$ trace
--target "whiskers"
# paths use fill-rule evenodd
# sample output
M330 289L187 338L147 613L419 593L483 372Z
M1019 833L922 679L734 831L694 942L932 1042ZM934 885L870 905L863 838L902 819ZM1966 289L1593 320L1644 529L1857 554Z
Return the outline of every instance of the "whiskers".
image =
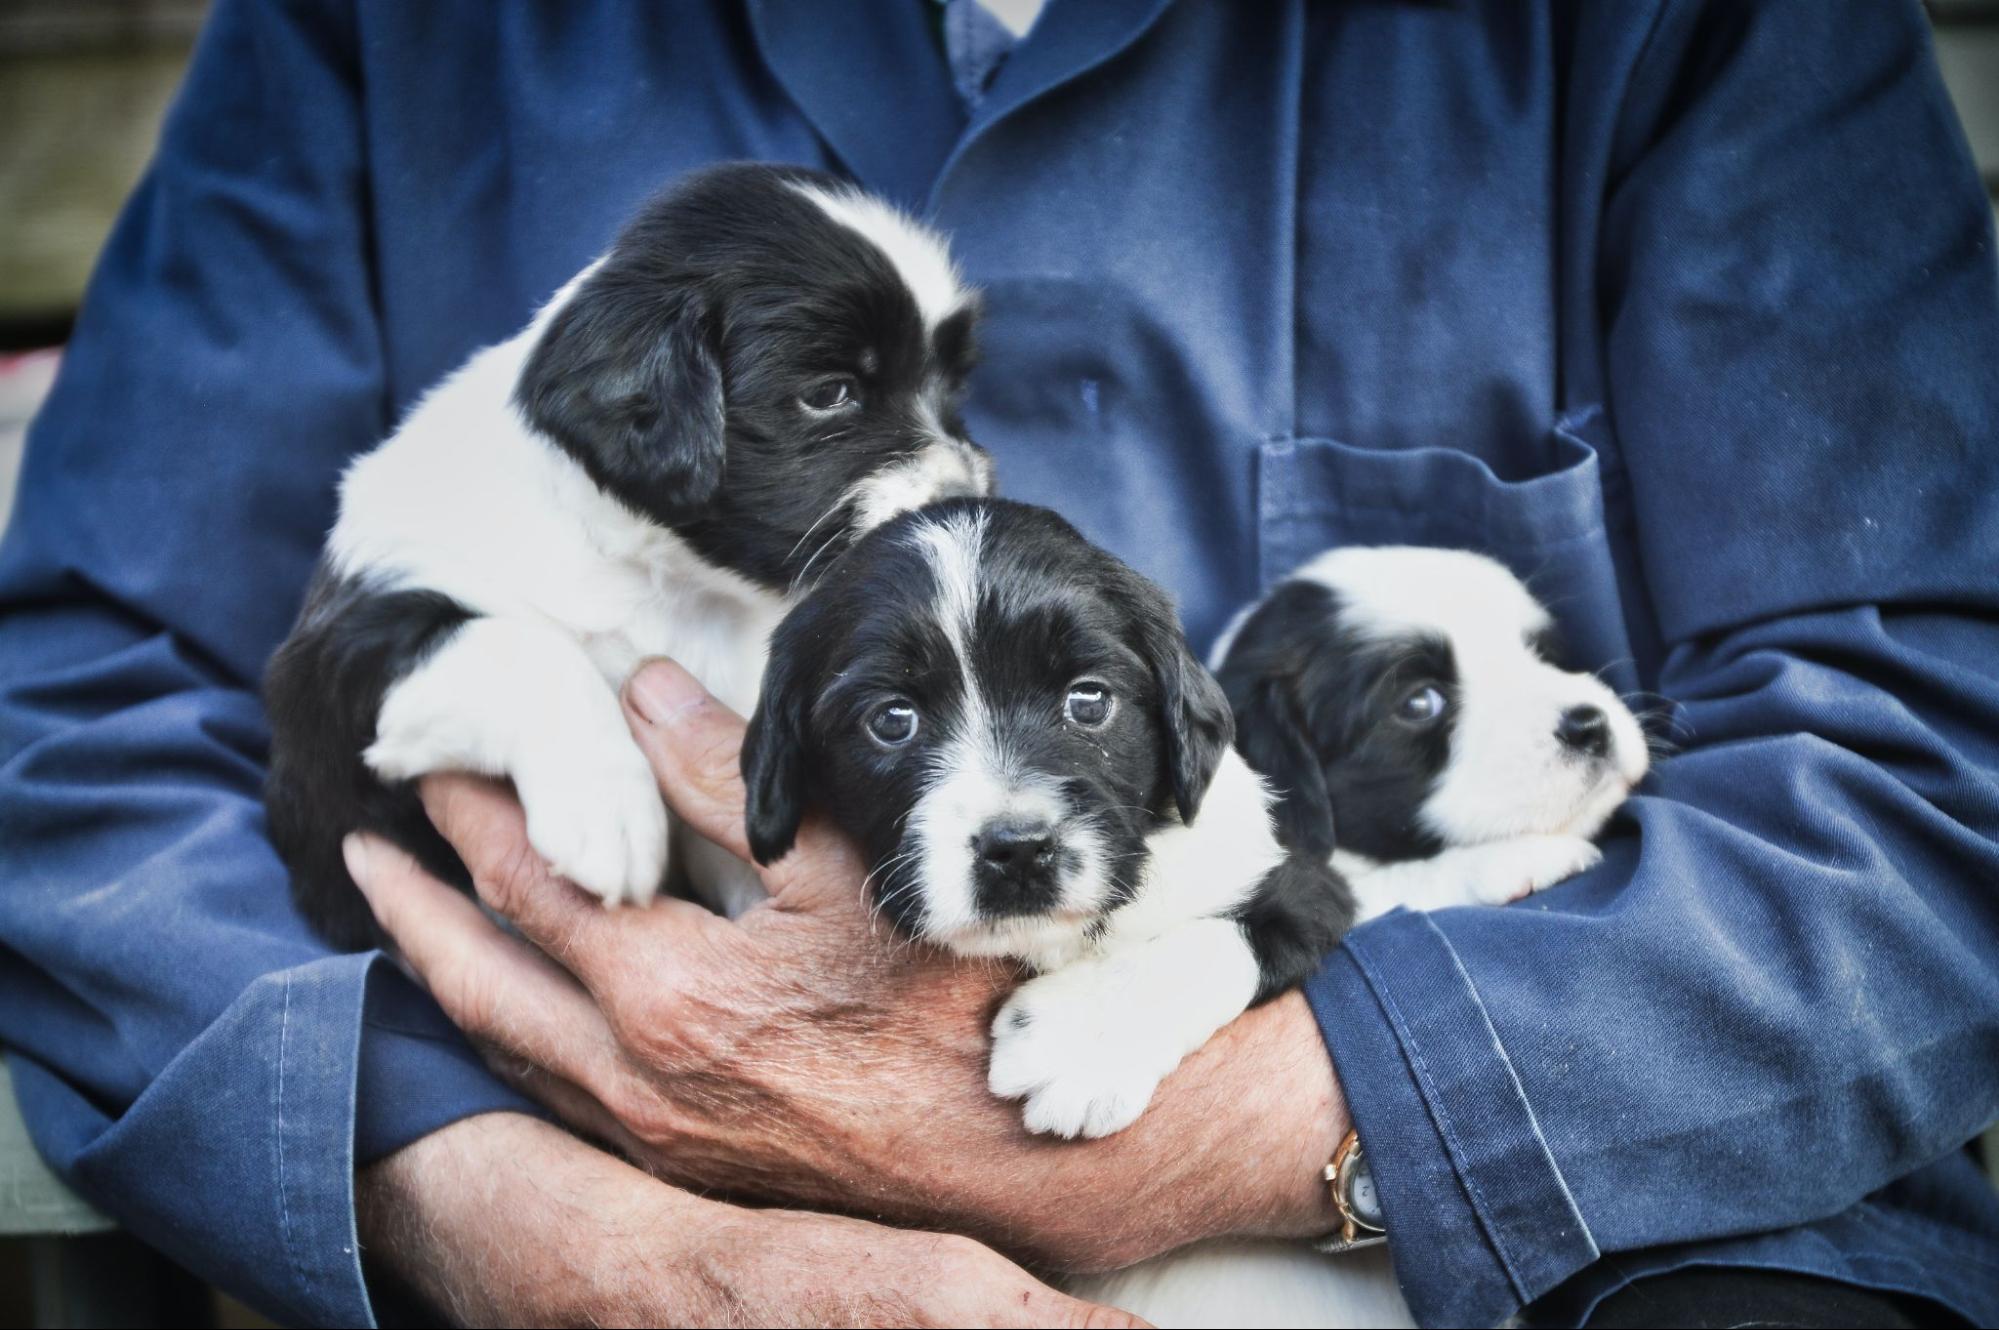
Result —
M812 553L791 580L787 591L794 594L806 581L812 568L825 553L847 533L837 526ZM844 491L827 510L809 526L786 555L786 562L790 561L806 543L828 520L850 505L852 495Z
M892 952L906 950L915 940L891 921L901 917L890 908L915 899L923 884L920 872L903 872L916 863L920 855L920 848L908 847L898 851L869 872L862 884L862 896L872 936L880 937L885 927L888 937L888 944ZM878 894L874 889L877 877L881 879L884 888Z
M1677 703L1662 694L1640 690L1621 695L1621 699L1641 727L1649 755L1656 761L1675 755L1684 749L1694 738L1694 729Z

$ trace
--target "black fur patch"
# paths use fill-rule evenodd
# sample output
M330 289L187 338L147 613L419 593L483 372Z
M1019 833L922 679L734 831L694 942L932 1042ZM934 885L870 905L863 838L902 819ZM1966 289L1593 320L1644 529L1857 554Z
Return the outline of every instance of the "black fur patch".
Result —
M625 506L677 532L706 560L769 588L784 589L825 565L851 540L854 515L827 507L863 479L937 441L936 427L964 441L958 401L973 360L976 309L967 305L927 332L914 298L887 257L791 186L802 183L837 192L851 187L831 176L798 168L734 163L693 174L647 204L553 318L530 353L513 396L525 420ZM313 925L340 946L370 946L377 932L340 859L340 837L355 828L381 832L445 879L469 886L459 860L430 826L410 787L385 788L361 762L386 691L470 615L447 596L422 590L387 592L321 569L296 628L274 658L265 685L275 744L267 800L272 838L293 871L294 894ZM855 384L852 409L814 413L802 399L832 378Z
M936 756L964 722L964 683L956 655L935 613L938 592L930 564L912 533L917 523L984 515L970 654L980 697L1001 743L1021 768L1058 782L1071 808L1087 818L1107 848L1116 905L1133 888L1149 834L1175 816L1192 814L1230 739L1232 725L1221 690L1188 651L1166 595L1045 509L992 500L947 502L893 520L855 545L775 631L761 696L743 750L751 846L765 864L788 852L807 805L818 803L863 844L875 903L893 923L912 933L921 925L920 867L906 851L907 820L934 776ZM1094 731L1064 723L1063 706L1071 684L1084 677L1103 683L1118 701L1110 720ZM877 707L906 698L922 718L917 737L905 748L884 751L863 728ZM995 901L991 917L1009 912Z
M269 835L291 871L293 897L309 923L338 948L354 951L377 945L382 938L344 863L340 842L349 831L374 831L412 853L429 872L466 889L470 879L454 851L432 827L411 784L384 785L364 763L361 754L375 738L378 710L387 691L446 641L472 614L447 596L431 591L380 591L363 582L334 576L321 568L309 590L298 624L275 655L266 676L265 699L272 731L271 763L265 792Z
M1353 922L1358 908L1348 882L1320 858L1296 851L1264 878L1253 895L1234 914L1243 926L1259 968L1259 983L1253 1003L1262 1003L1300 984L1332 952Z
M1443 847L1416 819L1448 761L1456 712L1456 664L1448 641L1426 635L1381 641L1359 635L1344 624L1339 596L1318 582L1288 581L1275 589L1240 628L1218 673L1236 715L1239 750L1280 794L1279 829L1287 845L1323 857L1339 847L1383 862L1428 857ZM1436 687L1451 703L1435 723L1412 724L1397 713L1402 702L1422 687Z
M827 562L851 540L850 513L827 514L827 504L870 474L934 441L931 420L962 440L959 401L974 358L975 309L967 306L927 332L914 297L883 251L791 187L800 183L837 192L851 187L833 177L799 168L734 163L694 173L646 205L550 324L526 363L515 397L527 420L581 464L597 484L637 511L678 532L710 562L780 590ZM834 413L808 411L801 399L834 378L853 381L854 405Z

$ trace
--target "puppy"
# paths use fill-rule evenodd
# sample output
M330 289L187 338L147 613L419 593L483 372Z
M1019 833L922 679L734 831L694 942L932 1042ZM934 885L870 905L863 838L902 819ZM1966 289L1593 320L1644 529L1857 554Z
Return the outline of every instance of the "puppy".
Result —
M1364 920L1399 904L1418 909L1511 901L1595 865L1601 854L1590 840L1648 771L1649 749L1635 718L1612 691L1591 675L1560 668L1551 616L1510 572L1490 558L1462 551L1409 547L1353 548L1330 551L1302 567L1238 620L1214 651L1218 675L1234 710L1241 753L1279 792L1278 828L1286 845L1326 859L1351 882Z
M864 847L872 903L898 930L963 955L1016 957L1037 972L998 1011L988 1084L999 1097L1024 1099L1028 1129L1067 1137L1108 1135L1132 1123L1179 1061L1247 1007L1290 988L1334 945L1353 915L1349 893L1320 858L1287 854L1275 839L1266 790L1232 749L1228 701L1188 648L1165 593L1044 509L994 500L956 500L901 515L858 542L779 626L743 753L749 845L765 865L787 853L807 805L819 804Z
M530 841L555 869L608 902L646 902L663 883L670 823L650 769L627 731L616 690L641 657L670 654L739 709L754 700L765 640L795 589L862 533L906 507L990 488L990 459L966 437L957 404L971 360L976 306L938 237L831 176L793 168L730 165L700 172L646 205L606 253L565 286L519 335L480 352L422 400L386 443L353 464L342 481L340 512L296 627L271 662L265 690L273 733L268 822L305 916L337 945L368 946L375 929L341 862L340 838L358 828L389 836L441 876L464 883L463 867L425 819L412 783L426 773L455 768L511 778L525 808ZM689 877L726 908L760 895L750 874L726 875L727 855L688 836Z

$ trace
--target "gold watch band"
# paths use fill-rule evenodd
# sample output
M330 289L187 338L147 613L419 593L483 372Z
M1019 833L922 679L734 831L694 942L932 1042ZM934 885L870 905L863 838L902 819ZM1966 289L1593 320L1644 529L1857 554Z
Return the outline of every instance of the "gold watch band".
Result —
M1363 1157L1357 1131L1350 1129L1322 1173L1342 1221L1340 1227L1316 1242L1315 1246L1321 1251L1335 1254L1381 1244L1387 1241L1385 1228L1360 1215L1354 1204L1353 1189L1363 1167Z

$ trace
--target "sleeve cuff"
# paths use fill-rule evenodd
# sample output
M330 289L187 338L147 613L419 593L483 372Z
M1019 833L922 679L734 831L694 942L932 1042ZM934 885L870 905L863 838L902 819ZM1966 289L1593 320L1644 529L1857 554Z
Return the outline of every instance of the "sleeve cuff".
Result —
M1546 1143L1508 1057L1459 957L1428 915L1399 910L1353 931L1304 988L1333 1060L1381 1196L1398 1280L1419 1324L1497 1324L1598 1257L1599 1251Z
M543 1116L536 1106L494 1078L474 1049L428 996L386 959L372 969L365 1002L356 1076L353 1148L355 1168L363 1167L444 1126L479 1113L504 1111Z
M16 1092L38 1148L75 1188L144 1240L285 1324L373 1325L375 1312L361 1266L353 1209L356 1165L467 1115L494 1110L535 1111L488 1074L461 1037L437 1035L442 1017L416 987L372 953L330 956L260 977L168 1064L121 1115L112 1120L68 1083L27 1058L15 1061Z

